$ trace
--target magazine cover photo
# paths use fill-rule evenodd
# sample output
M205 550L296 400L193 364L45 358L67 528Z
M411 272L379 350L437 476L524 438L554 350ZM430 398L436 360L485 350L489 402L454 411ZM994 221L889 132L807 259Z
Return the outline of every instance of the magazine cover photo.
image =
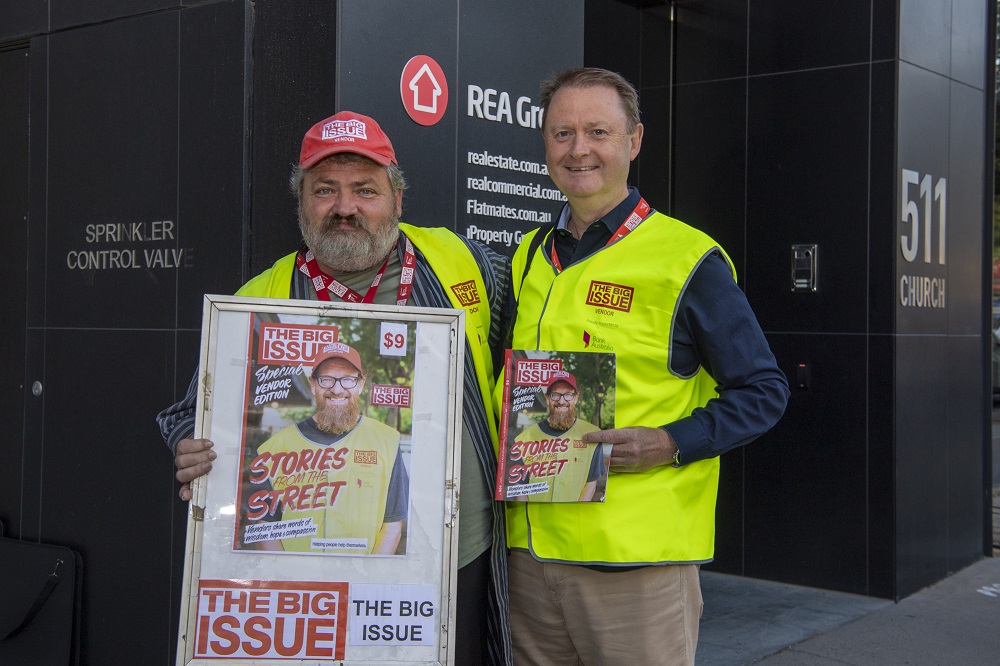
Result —
M415 325L411 322L253 313L248 346L250 365L244 399L243 458L239 467L239 493L233 541L233 551L270 551L287 553L362 556L405 555L410 487L409 466L412 426L411 400L414 378Z
M506 354L500 432L502 451L499 461L495 498L499 500L537 502L602 502L606 499L611 444L583 442L582 437L585 433L614 427L615 383L615 357L613 353L595 352L564 352L549 350L508 350Z

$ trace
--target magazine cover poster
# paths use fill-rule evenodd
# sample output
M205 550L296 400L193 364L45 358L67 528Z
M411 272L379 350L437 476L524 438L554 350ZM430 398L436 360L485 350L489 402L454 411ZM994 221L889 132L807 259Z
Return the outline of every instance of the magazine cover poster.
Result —
M408 470L412 428L411 404L415 345L415 323L367 319L252 313L248 347L250 363L245 394L238 505L233 542L233 550L352 556L405 556L410 487Z
M606 496L611 444L583 442L582 437L585 433L614 427L615 383L615 357L613 353L595 352L568 352L537 350L506 350L500 436L504 454L500 456L495 498L499 500L537 502L603 502Z

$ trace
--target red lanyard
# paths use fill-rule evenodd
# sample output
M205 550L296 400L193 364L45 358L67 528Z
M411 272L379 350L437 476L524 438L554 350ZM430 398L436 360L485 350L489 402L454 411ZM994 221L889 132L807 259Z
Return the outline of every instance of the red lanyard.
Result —
M363 297L358 293L335 278L324 273L319 267L312 250L307 248L304 254L300 251L296 257L296 267L310 279L320 301L330 301L332 293L344 301L355 303L373 303L376 294L392 253L397 250L395 244ZM407 304L412 287L415 263L415 254L411 241L405 237L404 255L396 304L402 306Z
M634 230L649 214L651 209L647 202L641 196L639 201L634 209L607 242L605 246L606 247L626 236ZM553 242L551 254L552 262L558 273L563 270L556 251L555 243Z

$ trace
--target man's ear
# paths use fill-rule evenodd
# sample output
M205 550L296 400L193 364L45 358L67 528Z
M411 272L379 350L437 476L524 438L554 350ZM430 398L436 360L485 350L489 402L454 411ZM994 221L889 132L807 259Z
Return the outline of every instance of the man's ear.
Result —
M640 151L644 128L642 124L638 123L635 130L630 137L630 161L634 160Z

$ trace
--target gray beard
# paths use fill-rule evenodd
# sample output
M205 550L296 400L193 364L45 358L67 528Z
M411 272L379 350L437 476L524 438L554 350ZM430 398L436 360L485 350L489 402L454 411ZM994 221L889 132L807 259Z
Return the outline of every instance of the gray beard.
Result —
M357 215L347 218L356 228L365 231L363 235L336 230L331 227L335 219L339 223L343 218L326 217L319 229L308 224L300 211L299 216L299 226L305 243L312 251L319 263L337 271L350 272L363 270L374 267L386 258L399 237L398 218L394 218L374 231L366 220Z

